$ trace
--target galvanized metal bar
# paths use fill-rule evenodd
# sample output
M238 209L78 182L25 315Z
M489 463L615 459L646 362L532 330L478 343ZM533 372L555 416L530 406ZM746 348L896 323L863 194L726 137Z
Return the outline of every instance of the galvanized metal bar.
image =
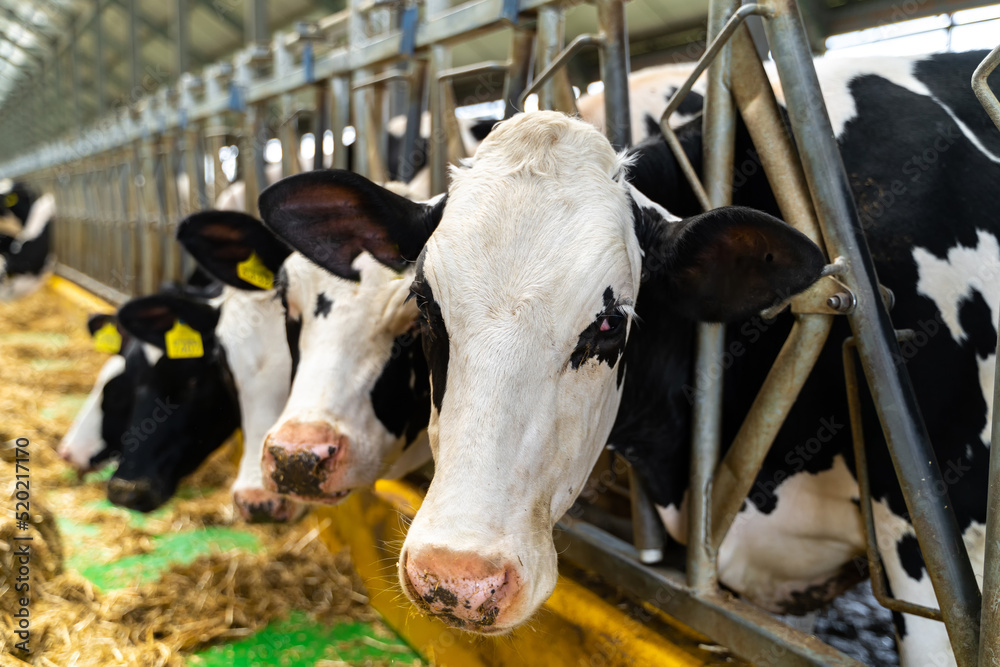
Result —
M799 312L793 300L795 323L734 440L715 473L712 491L712 545L718 549L752 486L772 444L823 348L833 323L832 315ZM773 92L746 26L740 26L733 35L731 43L731 86L735 100L753 141L784 219L822 247L822 237L799 160L780 114Z
M96 17L94 24L95 34L94 56L96 80L97 112L97 116L103 116L106 110L106 90L104 66L103 32L103 12Z
M983 603L981 615L981 637L978 657L980 666L1000 664L1000 450L1000 377L1000 363L996 363L994 371L994 387L987 511L985 530L985 544L983 586ZM1000 45L992 50L975 71L972 78L972 87L978 99L996 126L1000 131L1000 103L988 84L987 79L1000 63ZM998 335L996 359L1000 362L1000 335ZM1000 332L1000 323L996 331Z
M512 29L508 61L505 65L506 73L503 91L503 98L505 107L504 118L509 118L518 112L517 102L520 98L521 94L528 84L532 70L533 56L533 46L536 40L536 34L534 29L518 25Z
M987 79L1000 63L1000 45L991 51L974 72L972 79L972 88L978 99L996 126L1000 130L1000 104L988 84Z
M605 40L605 35L583 34L577 37L560 53L549 64L532 82L522 93L519 100L519 106L523 110L525 101L529 95L536 93L574 56L584 48L593 47L603 47Z
M565 17L564 9L557 5L547 5L538 10L537 28L536 69L547 68L564 47ZM544 84L539 92L539 108L562 111L566 113L575 114L577 110L573 93L566 69L561 68Z
M343 134L350 121L350 113L351 101L349 78L345 76L339 76L331 79L331 94L332 98L331 111L331 127L333 135L334 151L332 157L332 168L345 169L351 168L347 147L343 145Z
M175 63L177 77L190 70L190 13L189 0L175 0L173 23L174 29ZM129 0L130 4L134 0Z
M979 665L983 666L1000 664L1000 412L997 408L1000 404L1000 362L995 366L994 376L993 413L991 429L991 440L987 513L985 529L986 531L983 584L983 604L981 620L982 631L979 652ZM998 335L996 359L1000 361L1000 335ZM991 116L1000 128L1000 113ZM990 55L994 58L1000 51L999 47Z
M445 90L451 86L445 86L439 77L440 72L451 67L451 47L436 45L431 48L431 53L428 70L429 108L431 119L431 133L428 139L428 160L431 176L431 187L430 192L431 196L444 192L447 188L448 138L447 130Z
M724 325L698 324L695 372L695 396L693 411L691 470L688 499L687 582L693 590L704 593L713 592L717 589L717 554L711 539L711 486L721 447L723 351L725 336ZM735 140L735 108L726 83L730 62L729 46L724 44L709 68L703 118L703 172L707 195L712 208L731 204L733 159ZM732 15L739 9L739 0L712 0L709 6L708 29L709 39L717 39Z
M685 585L683 574L673 569L641 565L635 547L591 525L565 517L557 525L553 536L559 556L598 574L609 584L622 590L643 603L651 605L684 622L689 627L707 636L747 662L759 665L779 665L783 667L863 667L861 663L843 654L814 637L790 628L765 612L723 591L713 590L696 594ZM647 612L638 612L637 622L643 622Z
M767 11L761 4L747 4L739 7L711 41L684 83L675 91L661 117L661 126L666 125L670 116L675 112L702 73L709 67L732 36L748 17L752 15L764 15Z
M630 146L632 138L628 80L630 70L629 59L628 34L623 0L596 0L597 18L603 40L599 55L601 77L604 84L605 124L605 132L615 149L622 150Z
M244 22L244 44L251 44L255 43L262 45L267 44L270 35L269 28L269 21L267 7L267 0L246 0Z
M701 180L687 156L676 134L669 125L660 123L661 132L679 165L684 176L691 187L702 209L706 211L713 208Z
M859 489L859 503L865 527L867 557L869 565L869 576L874 597L884 607L891 610L915 615L942 622L941 611L891 597L886 587L884 567L879 553L872 504L866 446L861 415L860 395L854 355L856 347L854 337L848 337L842 347L842 354L852 436L856 466L856 473Z
M128 37L130 52L129 62L131 93L134 93L140 90L140 74L142 66L141 49L138 37L138 0L127 0L128 24Z
M830 255L844 257L850 269L842 278L858 301L850 320L864 368L916 534L947 626L959 667L975 666L979 640L980 594L951 503L934 486L942 477L905 368L893 362L899 351L889 316L879 296L877 277L858 218L831 124L822 100L809 46L795 0L763 0L771 15L765 26L787 103L790 123L802 156L804 169Z
M422 115L425 84L427 75L427 67L425 62L421 60L412 62L413 71L407 85L406 123L401 152L399 157L400 161L397 167L398 178L403 182L409 182L415 175L417 141L420 135L420 127Z

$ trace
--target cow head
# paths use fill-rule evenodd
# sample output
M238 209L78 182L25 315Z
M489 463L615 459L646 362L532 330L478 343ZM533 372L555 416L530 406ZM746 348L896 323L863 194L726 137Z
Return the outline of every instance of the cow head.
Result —
M516 116L494 129L467 167L454 170L447 198L434 206L410 203L344 172L312 172L297 189L290 179L261 194L261 209L266 221L298 250L339 275L355 275L351 260L364 250L397 269L417 259L412 291L420 310L421 336L430 371L433 404L428 432L436 466L434 480L410 528L400 556L399 573L404 591L418 606L456 626L482 633L505 632L527 619L552 592L558 574L551 530L579 493L610 432L618 407L624 374L619 361L633 327L633 308L645 276L652 288L667 290L678 313L700 319L729 320L765 307L812 284L823 267L822 253L805 237L771 216L745 209L724 208L681 221L633 190L625 180L628 163L594 127L550 111Z
M298 362L291 395L284 412L268 436L264 453L264 466L269 488L293 494L311 502L336 503L353 489L369 485L382 476L398 476L426 462L430 457L422 434L429 414L429 390L426 367L415 330L418 309L408 298L413 269L399 264L391 271L365 252L345 266L342 278L323 269L299 254L291 256L282 269L281 284ZM305 173L270 191L284 198L294 191L296 199L317 194L313 179ZM392 195L401 207L420 206L398 195Z
M120 325L142 344L128 349L126 362L135 361L140 368L134 379L134 401L128 424L121 438L120 464L108 486L109 499L114 503L142 511L155 510L174 493L180 479L193 471L239 427L239 412L230 374L215 334L219 313L217 307L174 294L160 294L134 299L122 306L118 314ZM200 340L201 354L184 358L174 358L180 331L185 341ZM187 344L187 351L197 353L197 347Z
M261 453L264 436L278 417L288 397L292 371L290 354L286 339L284 308L274 288L274 279L290 250L256 219L243 213L227 211L204 211L188 216L178 227L177 239L205 270L228 286L216 331L234 380L239 400L244 443L238 474L232 488L235 506L246 521L293 521L305 511L304 506L265 488L261 470Z
M0 300L10 300L24 296L32 292L43 284L52 263L50 244L50 222L55 210L54 197L49 193L38 198L26 185L5 180L0 183Z
M312 502L336 503L357 487L368 486L387 474L426 426L429 409L427 371L413 327L417 316L416 304L406 302L412 274L400 276L364 253L352 264L357 280L338 278L300 255L292 255L282 268L281 283L291 330L297 332L297 367L289 400L279 419L269 432L264 446L263 463L267 488ZM418 465L430 457L424 448L424 457Z
M131 415L134 398L134 377L137 371L134 363L129 368L126 359L128 349L137 344L118 324L116 314L94 314L89 317L87 325L91 336L108 324L115 326L121 338L120 349L105 362L89 395L58 447L58 454L81 473L94 469L121 452L121 440Z

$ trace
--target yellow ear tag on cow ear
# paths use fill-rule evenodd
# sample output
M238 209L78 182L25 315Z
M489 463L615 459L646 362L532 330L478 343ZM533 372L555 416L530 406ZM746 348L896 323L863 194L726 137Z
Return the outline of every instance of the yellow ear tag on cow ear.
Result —
M11 208L17 204L19 200L18 195L14 193L9 193L5 198L4 203L7 208Z
M165 345L167 358L178 359L199 358L204 356L203 344L201 334L196 330L181 321L177 320L172 328L165 333Z
M93 333L94 347L97 351L110 354L116 354L120 352L121 348L121 336L116 327L112 322L108 322Z
M250 284L263 289L272 289L274 284L274 274L262 261L254 250L249 257L237 265L237 273L238 277Z

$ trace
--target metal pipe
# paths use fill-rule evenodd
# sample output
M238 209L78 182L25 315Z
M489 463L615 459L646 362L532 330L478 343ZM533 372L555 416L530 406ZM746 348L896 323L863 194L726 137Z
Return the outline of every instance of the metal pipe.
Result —
M331 79L331 128L333 135L334 152L332 158L332 168L345 169L351 168L347 147L343 145L343 134L350 120L351 96L348 76L338 76Z
M504 118L509 118L518 112L517 102L520 98L521 94L527 86L532 72L533 56L533 47L536 35L534 29L516 26L512 29L508 63L505 63L506 76L504 81L503 98L505 107L504 112Z
M726 329L721 324L698 324L695 385L696 395L693 407L692 447L690 485L688 497L689 525L687 548L687 582L693 590L705 593L717 590L717 554L711 542L711 513L712 481L719 455L721 439L723 354ZM735 109L725 81L730 61L728 45L723 45L709 69L703 119L704 177L708 199L713 208L731 203L732 187L732 171L735 135ZM730 18L739 8L739 0L710 0L708 26L709 39L716 39Z
M536 68L546 68L559 53L564 43L565 16L563 7L550 5L539 8L537 26L538 42ZM545 83L539 92L539 108L556 110L571 114L578 112L566 68L558 69L551 80Z
M628 80L629 74L629 57L628 34L623 0L596 0L598 20L603 41L599 55L601 78L604 83L605 131L615 150L623 150L631 145L632 138Z
M176 73L178 78L190 69L190 21L189 0L175 0L174 28L175 34L175 59Z
M1000 364L995 364L993 406L987 510L985 530L985 544L983 586L983 603L981 617L981 637L978 657L980 666L1000 664L1000 452ZM975 94L995 125L1000 129L1000 103L988 85L987 79L1000 62L1000 45L986 57L973 73L972 86ZM998 335L996 360L1000 360L1000 335Z
M719 53L726 45L739 26L751 15L764 15L767 11L761 4L747 4L739 7L728 20L715 37L712 37L709 44L685 82L675 91L661 117L661 126L665 125L690 91L695 82L705 70L712 64Z
M822 351L833 322L832 315L801 313L792 305L797 319L730 448L726 453L715 474L712 492L712 545L718 549L743 503L778 432ZM798 156L784 126L775 98L746 26L740 26L731 40L731 85L736 103L745 122L784 219L822 246L822 239Z
M823 349L834 319L832 315L800 314L796 318L791 331L757 395L730 448L715 472L711 500L711 540L713 548L718 549L752 486L769 449Z
M427 67L425 61L413 61L414 70L407 87L406 125L397 171L398 177L402 182L408 182L414 177L416 172L415 167L417 142L420 132Z
M556 57L548 65L523 92L518 100L520 108L523 109L527 97L536 92L562 67L574 56L584 48L595 46L599 47L604 45L605 39L604 35L582 34L577 37Z
M884 570L878 549L875 525L871 502L870 482L862 420L858 381L854 358L855 342L854 337L849 337L842 346L842 356L856 466L856 473L859 490L859 503L865 527L866 539L866 549L869 566L869 576L874 597L884 607L893 611L911 614L938 621L943 620L939 610L897 599L890 596L886 587Z
M96 83L97 105L97 116L99 117L104 115L106 108L106 93L103 54L103 11L97 15L94 25L95 29L95 61Z
M900 352L889 317L880 297L875 271L860 225L829 117L816 92L821 90L795 0L763 0L772 13L765 26L788 107L789 120L803 159L803 165L830 255L844 257L850 270L841 278L857 298L857 308L849 318L906 503L949 634L959 667L975 666L979 641L980 593L951 503L934 488L942 474L921 418L915 395L904 368L894 362Z

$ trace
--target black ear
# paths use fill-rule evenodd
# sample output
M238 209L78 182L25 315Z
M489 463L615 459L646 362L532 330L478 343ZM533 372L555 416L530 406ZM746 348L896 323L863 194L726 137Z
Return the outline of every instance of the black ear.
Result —
M157 294L133 299L125 303L119 310L117 315L120 327L138 339L165 350L165 334L176 326L179 322L190 327L199 333L204 347L204 354L207 355L215 340L215 330L219 317L219 310L211 305L173 294Z
M644 251L644 275L660 281L669 294L670 303L679 314L698 321L731 322L745 319L804 290L818 280L825 265L824 254L809 238L775 217L749 208L724 207L682 220L669 221L663 218L658 208L636 204L637 232Z
M111 323L117 327L117 318L115 314L97 313L89 315L87 322L87 326L90 336L92 336L106 324Z
M274 276L291 250L271 233L259 220L240 212L212 210L194 213L183 220L177 229L177 239L206 271L228 285L246 290L271 289Z
M310 260L339 276L355 280L359 277L350 264L362 251L368 251L380 262L398 271L417 258L427 240L440 220L444 205L444 197L433 206L414 202L393 193L352 172L340 170L315 170L286 178L265 189L259 197L259 211L270 229Z

